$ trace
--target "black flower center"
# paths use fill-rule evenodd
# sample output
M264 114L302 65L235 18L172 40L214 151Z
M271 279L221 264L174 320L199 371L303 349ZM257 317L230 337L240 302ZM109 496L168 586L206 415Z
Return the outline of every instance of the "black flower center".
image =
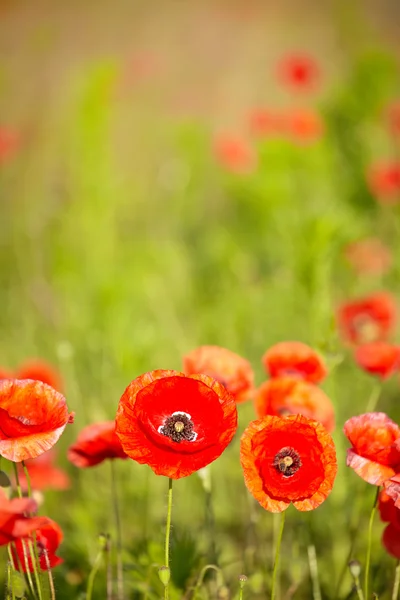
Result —
M294 448L290 447L284 447L275 456L273 461L273 465L277 471L285 477L290 477L296 473L300 468L302 466L302 462L299 454Z
M160 434L167 436L175 442L179 443L182 441L195 441L197 434L193 431L194 425L189 414L182 412L174 412L171 416L166 419L163 426L160 426L158 430Z

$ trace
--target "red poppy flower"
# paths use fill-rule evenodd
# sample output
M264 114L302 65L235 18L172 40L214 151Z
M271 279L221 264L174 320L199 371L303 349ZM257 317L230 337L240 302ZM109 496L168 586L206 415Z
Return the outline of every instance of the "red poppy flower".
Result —
M137 462L149 465L156 474L176 479L187 476L212 462L218 458L233 438L237 428L237 411L234 399L219 382L205 375L193 375L187 376L174 370L157 370L143 375L132 381L121 398L116 418L116 432L126 453Z
M380 377L383 379L392 375L400 366L400 347L384 342L374 342L362 345L357 347L355 351L355 359L358 365L364 370L369 373Z
M296 91L309 91L315 88L319 81L321 75L319 66L316 60L311 56L304 54L294 54L285 56L278 64L277 72L279 78L282 82L284 84Z
M12 158L18 149L19 145L19 138L17 134L13 131L5 127L0 127L0 165L10 158Z
M127 455L122 448L120 440L115 431L115 421L106 421L108 422L95 423L86 427L80 432L76 443L71 446L68 451L68 460L77 467L81 468L92 467L102 462L107 459L113 459L117 458L126 459Z
M400 534L399 529L391 523L385 528L382 537L382 543L387 552L396 559L400 559Z
M310 383L293 377L283 377L269 380L262 384L258 389L255 401L257 414L260 418L266 415L285 416L289 414L301 414L306 417L321 422L329 432L333 431L335 424L335 419L334 410L331 401L321 389Z
M324 129L324 124L321 116L316 112L309 109L296 109L285 116L285 127L286 133L296 141L303 142L312 142L322 137Z
M375 341L386 340L392 331L394 327L396 319L396 304L393 298L389 293L382 292L348 302L341 305L338 310L338 323L341 333L345 339L353 343L358 344L366 343Z
M2 380L0 384L0 455L14 462L18 462L39 456L48 450L56 443L63 432L67 424L73 422L73 413L69 414L65 399L61 394L48 385L38 381L26 380Z
M31 359L22 364L17 370L14 376L17 379L30 379L40 381L50 386L59 391L63 389L61 378L58 372L52 366L40 359Z
M44 571L57 566L64 561L55 554L63 539L63 533L59 525L48 518L47 523L43 526L35 530L35 534L37 550L39 560L40 568ZM12 548L13 559L17 569L25 572L29 569L30 573L34 571L34 568L29 550L27 551L27 542L34 544L34 537L30 536L27 540L17 540Z
M400 202L400 163L394 162L384 162L375 164L371 167L367 177L371 193L381 202L385 204L394 204Z
M299 341L289 341L278 343L271 347L263 356L262 362L267 372L272 377L280 377L288 375L299 377L313 383L321 382L327 376L327 369L321 356L309 346Z
M383 490L379 494L378 508L380 515L381 520L384 522L392 523L393 526L400 531L400 509L396 507L393 499Z
M47 525L48 521L47 517L28 517L24 514L36 511L37 505L33 499L29 498L16 498L9 500L0 488L0 546L2 546L28 536L40 527Z
M219 163L230 171L244 174L252 171L256 168L257 160L256 154L253 148L242 138L231 136L219 136L214 143L214 153Z
M384 413L374 412L353 417L346 421L344 428L344 433L351 443L353 447L347 450L347 466L352 467L360 477L369 483L375 485L381 485L395 474L396 470L400 465L400 449L396 449L395 442L400 436L400 428Z
M283 116L274 111L267 109L260 108L258 109L254 109L250 114L249 118L250 126L250 130L252 134L258 137L263 137L280 134L284 131L284 123Z
M385 489L386 494L393 500L396 508L400 510L400 473L397 473L390 478L386 480L383 485ZM395 442L395 446L400 452L400 444L398 440Z
M54 464L56 455L54 448L33 459L27 460L25 464L28 471L32 490L40 491L48 489L63 490L70 488L70 479L66 472L65 472ZM22 490L28 490L28 486L24 471L22 467L18 466L19 476L19 480Z
M238 403L248 400L253 391L254 381L254 374L251 366L249 362L234 352L218 346L209 346L205 345L197 348L183 357L183 370L185 374L190 375L201 373L209 376L223 384L228 391Z
M361 275L384 275L390 268L393 261L391 251L383 243L379 238L369 238L352 243L346 247L345 252L346 258L357 273Z
M389 106L387 110L387 116L388 124L390 129L393 134L400 134L400 101L396 101Z
M333 440L322 425L301 415L291 415L284 418L272 416L266 416L249 424L241 439L241 460L246 486L259 503L269 512L282 512L292 503L299 511L308 511L317 508L326 498L332 489L337 470L336 452Z

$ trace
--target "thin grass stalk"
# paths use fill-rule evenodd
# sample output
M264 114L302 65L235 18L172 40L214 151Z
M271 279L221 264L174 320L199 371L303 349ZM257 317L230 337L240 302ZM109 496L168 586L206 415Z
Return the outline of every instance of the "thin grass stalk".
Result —
M51 600L56 600L55 590L54 586L54 582L51 569L50 561L48 555L48 553L46 549L44 549L43 552L45 560L49 583L50 595Z
M100 548L100 549L97 555L90 573L88 579L87 589L86 594L86 600L91 600L93 592L94 583L96 575L100 567L103 553L103 548Z
M203 584L204 578L208 570L212 570L216 571L217 574L221 574L221 570L216 565L212 564L208 564L203 567L203 568L200 573L198 578L194 589L193 592L192 600L196 600L202 584Z
M106 586L107 600L113 600L113 574L112 570L111 551L111 540L109 537L105 552L106 554Z
M371 512L369 521L367 549L365 567L364 590L365 596L365 600L368 600L369 596L369 577L371 557L372 534L373 522L377 506L380 491L380 487L378 486L373 506Z
M378 380L372 389L367 405L366 411L367 413L375 411L381 394L382 388L382 381Z
M392 596L392 600L398 600L400 581L400 561L398 561L396 566L395 573L395 577L393 587Z
M26 542L23 538L21 541L23 550L24 562L25 569L26 575L31 592L34 598L37 599L38 597L36 593L31 574L29 562L28 553L26 545ZM32 560L32 555L31 558Z
M167 517L166 527L165 544L165 566L169 571L169 558L170 536L171 527L172 505L172 492L173 480L169 478L168 496ZM164 600L169 600L169 575L168 579L164 587Z
M39 596L39 600L43 600L42 587L40 565L37 543L36 533L34 530L33 534L33 544L29 541L29 549L31 554L32 564L33 566L36 584L38 591ZM27 483L28 497L32 498L32 492L30 478L29 473L24 461L21 462Z
M311 580L312 582L313 596L313 600L321 600L322 596L321 597L321 592L319 579L318 566L315 545L309 545L307 549Z
M276 546L274 565L273 569L271 591L271 600L275 600L276 595L277 579L278 567L279 563L280 551L284 528L286 511L281 512L281 518L280 527L277 539Z
M7 598L13 600L15 600L15 596L14 589L11 582L11 573L13 569L11 561L9 559L7 566Z
M123 600L124 596L123 568L122 553L122 532L118 498L114 460L110 459L111 467L111 488L113 509L115 522L116 532L117 567L117 596L118 600Z

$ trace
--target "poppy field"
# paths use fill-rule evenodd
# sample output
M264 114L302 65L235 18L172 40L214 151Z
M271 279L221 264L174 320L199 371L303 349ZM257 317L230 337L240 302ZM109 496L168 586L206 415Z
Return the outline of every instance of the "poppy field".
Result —
M399 600L400 575L400 100L399 9L386 0L378 11L368 3L320 5L284 2L278 7L257 0L160 5L156 15L145 3L122 1L119 13L110 2L25 5L17 0L0 4L0 598L35 600Z

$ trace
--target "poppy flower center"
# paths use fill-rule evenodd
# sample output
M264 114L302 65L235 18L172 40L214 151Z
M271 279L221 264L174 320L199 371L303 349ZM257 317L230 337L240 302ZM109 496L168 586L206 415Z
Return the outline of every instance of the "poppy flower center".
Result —
M291 447L284 447L276 454L273 461L273 465L277 471L285 477L290 477L296 473L302 465L299 453Z
M163 425L158 428L158 432L168 437L175 442L179 443L182 441L187 441L191 442L196 440L198 434L193 431L194 425L189 414L184 412L177 411L170 416L166 418Z
M370 342L375 341L379 339L380 329L378 324L367 314L364 313L359 315L354 318L354 327L357 333L359 339L362 343L366 343Z

